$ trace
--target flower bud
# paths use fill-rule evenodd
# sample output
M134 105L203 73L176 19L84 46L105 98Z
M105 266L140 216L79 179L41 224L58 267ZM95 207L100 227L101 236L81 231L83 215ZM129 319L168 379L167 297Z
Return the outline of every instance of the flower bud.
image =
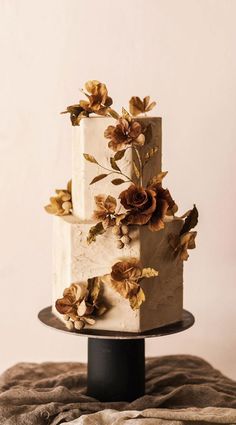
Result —
M67 329L72 330L74 329L74 323L71 321L67 321L66 324Z
M115 225L115 226L112 227L112 233L115 235L120 235L121 233L121 231L120 226Z
M130 243L131 239L128 235L124 235L123 237L122 235L121 242L123 242L124 245L125 243L125 245Z
M84 327L84 322L80 320L76 320L74 323L74 325L75 329L80 330Z
M72 203L70 201L66 201L62 203L62 207L64 210L69 212L70 211L72 207Z
M122 249L124 247L124 243L120 240L117 240L117 247L118 249Z
M122 234L125 235L129 233L129 229L127 225L122 225L121 228Z

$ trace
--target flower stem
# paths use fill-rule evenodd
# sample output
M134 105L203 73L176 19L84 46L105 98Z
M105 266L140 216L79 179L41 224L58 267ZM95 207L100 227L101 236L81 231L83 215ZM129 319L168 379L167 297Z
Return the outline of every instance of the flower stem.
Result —
M134 147L134 149L138 159L139 165L140 178L139 179L140 185L142 188L143 180L143 166L142 162L138 149Z
M127 178L129 182L134 183L132 179L128 176L120 171L114 171L116 170L109 169L98 163L97 163L101 168L107 171L109 171L109 174L117 174L121 175L126 178Z

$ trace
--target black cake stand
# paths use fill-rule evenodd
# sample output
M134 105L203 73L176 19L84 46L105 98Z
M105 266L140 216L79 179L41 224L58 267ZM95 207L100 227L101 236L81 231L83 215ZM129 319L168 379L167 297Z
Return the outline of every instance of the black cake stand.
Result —
M164 336L181 332L191 327L194 323L194 316L189 312L184 309L182 320L174 324L140 333L103 331L92 329L72 330L68 330L64 324L56 316L52 314L52 307L50 306L40 311L38 315L39 320L44 324L57 330L77 336L84 336L88 337L88 375L87 394L101 401L132 401L145 394L145 338L150 338Z

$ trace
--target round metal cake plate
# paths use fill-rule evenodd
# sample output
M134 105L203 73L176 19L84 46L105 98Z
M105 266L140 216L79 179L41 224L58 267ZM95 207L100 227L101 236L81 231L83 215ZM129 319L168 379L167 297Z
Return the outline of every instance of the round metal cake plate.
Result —
M90 338L113 339L140 339L158 337L169 335L181 332L186 330L192 326L195 321L194 316L189 312L183 309L183 316L182 320L173 324L161 327L147 331L138 333L126 332L111 331L91 329L73 330L68 330L62 321L59 320L52 312L52 306L48 306L40 311L38 315L39 320L44 324L60 331L74 335L87 337Z

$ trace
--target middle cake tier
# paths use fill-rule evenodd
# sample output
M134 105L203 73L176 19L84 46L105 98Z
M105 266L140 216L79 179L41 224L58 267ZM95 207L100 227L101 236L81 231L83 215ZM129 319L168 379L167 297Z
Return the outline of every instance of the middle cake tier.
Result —
M96 322L95 328L115 330L122 330L138 332L169 324L181 320L183 301L183 262L174 257L169 245L169 234L178 235L182 225L182 220L175 219L166 223L165 228L157 232L152 232L145 226L130 226L130 234L132 238L132 242L121 250L116 247L116 241L111 229L108 229L106 233L98 236L96 242L88 245L87 237L91 223L80 223L74 216L62 218L54 216L53 265L53 312L63 321L63 317L55 309L55 301L62 297L65 289L75 282L86 282L88 278L99 277L109 274L113 265L121 259L136 258L145 267L155 268L158 272L159 276L143 279L141 285L145 293L145 300L140 312L131 310L128 301L112 290L106 291L107 297L113 306L104 319Z

